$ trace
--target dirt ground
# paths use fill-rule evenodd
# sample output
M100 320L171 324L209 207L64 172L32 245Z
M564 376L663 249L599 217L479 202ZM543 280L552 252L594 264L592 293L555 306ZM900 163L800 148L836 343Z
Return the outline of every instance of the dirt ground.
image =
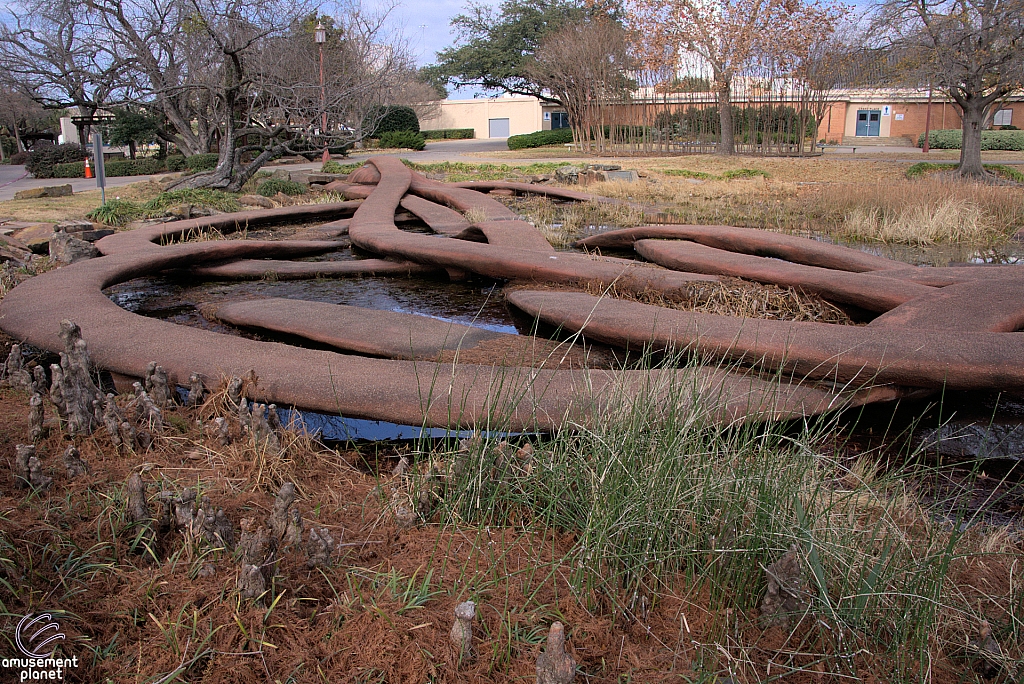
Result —
M892 681L894 663L871 648L861 648L845 659L818 655L835 646L811 618L794 625L760 628L756 614L708 610L708 587L691 586L684 577L668 578L656 603L623 613L619 597L573 594L563 559L575 541L571 534L522 528L495 529L401 523L388 507L402 481L391 473L405 447L370 447L332 451L307 440L296 440L282 457L272 457L243 442L221 448L200 425L227 408L212 401L202 409L169 409L164 433L149 451L117 451L103 430L73 441L90 467L87 475L67 479L60 456L72 442L50 417L49 434L38 445L39 457L54 481L48 492L30 492L13 487L14 446L26 439L28 404L25 392L6 388L0 391L0 465L0 513L4 542L0 550L0 633L8 640L20 615L46 610L56 617L69 637L60 650L81 660L70 682L531 682L548 626L556 619L567 625L568 649L579 665L578 682L756 681L782 676L790 682ZM137 550L141 529L127 520L124 482L137 472L148 485L150 515L158 518L157 492L196 488L227 514L237 536L241 519L267 517L281 482L294 481L305 528L326 528L338 544L329 566L310 569L301 548L280 551L270 594L259 604L240 597L235 585L240 570L231 554L157 525L152 557ZM469 598L477 602L473 659L461 659L449 638L455 605ZM959 682L972 672L952 653L934 662L930 682ZM972 568L972 584L1005 581L1005 568Z

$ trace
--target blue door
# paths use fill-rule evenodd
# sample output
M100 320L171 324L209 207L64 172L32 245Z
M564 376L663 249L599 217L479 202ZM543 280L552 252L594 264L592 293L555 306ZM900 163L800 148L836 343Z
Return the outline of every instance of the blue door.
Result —
M881 110L858 110L857 115L856 132L856 136L880 136L880 126Z

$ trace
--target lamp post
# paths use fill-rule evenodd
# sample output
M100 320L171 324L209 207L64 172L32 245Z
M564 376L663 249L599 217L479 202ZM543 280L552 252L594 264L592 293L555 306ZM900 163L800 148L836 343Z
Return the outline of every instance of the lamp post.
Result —
M329 161L330 157L327 140L327 124L326 101L324 78L324 62L323 45L326 39L326 30L322 23L318 21L314 33L315 41L318 45L319 50L320 70L320 93L321 115L321 129L322 133L325 137L325 144L322 161L325 163Z

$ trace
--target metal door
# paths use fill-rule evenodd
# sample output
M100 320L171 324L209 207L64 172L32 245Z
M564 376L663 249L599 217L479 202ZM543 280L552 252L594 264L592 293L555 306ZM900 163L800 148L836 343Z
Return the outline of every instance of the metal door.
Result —
M880 128L881 110L858 110L857 115L856 132L856 136L880 136Z
M510 122L509 118L497 118L495 119L489 119L489 138L508 138L510 135Z

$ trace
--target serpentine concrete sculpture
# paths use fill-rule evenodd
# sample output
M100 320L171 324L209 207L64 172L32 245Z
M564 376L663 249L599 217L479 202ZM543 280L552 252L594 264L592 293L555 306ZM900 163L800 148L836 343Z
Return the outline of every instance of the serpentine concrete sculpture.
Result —
M535 228L484 191L543 195L568 202L592 199L576 191L514 183L444 184L426 179L392 157L378 157L331 188L349 201L220 215L121 232L97 242L103 256L45 273L18 285L0 304L0 327L14 338L51 351L61 349L60 324L69 318L79 325L97 367L140 378L151 361L161 364L172 383L215 386L223 379L255 371L251 399L356 417L431 426L548 430L593 420L610 394L653 387L664 395L684 385L714 420L772 419L815 414L853 404L890 399L917 388L1024 389L1024 269L1017 267L917 268L848 248L762 231L720 226L647 226L602 234L580 242L583 249L634 249L649 262L577 252L555 252ZM269 272L287 278L446 272L545 285L548 289L522 287L508 293L508 301L541 321L620 348L695 349L705 356L738 362L735 370L706 367L625 371L588 367L584 356L556 342L492 334L403 314L377 312L359 317L348 307L313 303L251 302L222 304L224 322L306 338L340 351L326 351L248 339L146 318L120 308L102 293L105 288L142 276L171 272L202 279L254 278ZM676 293L697 281L716 281L725 276L794 286L875 316L866 327L759 320L696 313L555 288L550 284L629 293ZM302 221L328 221L302 232L306 240L187 240L193 235ZM351 261L296 261L350 244L380 258ZM404 210L418 217L435 235L400 230L395 220ZM777 372L787 368L789 383L757 375Z

